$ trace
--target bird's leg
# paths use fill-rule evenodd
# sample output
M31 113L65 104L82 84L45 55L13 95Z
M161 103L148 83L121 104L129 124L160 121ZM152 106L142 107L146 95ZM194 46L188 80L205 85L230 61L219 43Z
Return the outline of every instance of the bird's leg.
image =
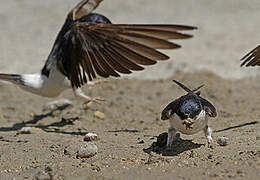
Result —
M87 84L87 85L92 86L98 85L104 83L104 82L108 82L109 81L105 79L101 79L101 80L92 81L88 81Z
M93 102L100 103L102 101L103 101L105 100L99 97L96 97L92 98L84 94L82 90L80 89L82 88L76 88L78 89L73 89L73 91L76 97L79 97L85 99L86 101L85 103Z
M167 147L171 147L174 139L176 135L176 130L173 128L169 128L168 131L167 146Z
M213 146L212 130L210 127L207 126L209 125L205 126L204 130L203 128L204 132L204 133L207 139L209 149L210 148L214 147Z
M176 135L176 131L174 127L173 128L173 124L172 120L173 122L173 118L172 116L169 120L170 127L168 129L168 134L167 143L167 147L171 147L171 146Z

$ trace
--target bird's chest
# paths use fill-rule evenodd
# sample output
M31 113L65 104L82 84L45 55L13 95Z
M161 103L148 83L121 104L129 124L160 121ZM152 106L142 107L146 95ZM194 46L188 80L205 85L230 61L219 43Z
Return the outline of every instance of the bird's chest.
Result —
M170 127L175 129L177 131L181 132L181 133L189 135L194 134L202 130L208 123L208 119L205 110L202 110L196 118L192 119L193 118L181 119L178 115L174 114L169 120L170 124Z

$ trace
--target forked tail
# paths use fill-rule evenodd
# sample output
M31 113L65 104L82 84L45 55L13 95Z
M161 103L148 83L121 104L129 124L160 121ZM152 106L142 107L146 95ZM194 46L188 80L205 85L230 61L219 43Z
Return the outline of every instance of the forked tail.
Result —
M0 73L0 81L3 80L1 81L6 81L17 84L23 84L23 79L22 81L21 75L15 74L6 74Z
M200 86L192 90L191 90L187 87L181 83L175 80L172 81L174 82L182 88L187 92L190 93L188 92L199 93L201 92L197 91L205 85L200 85Z

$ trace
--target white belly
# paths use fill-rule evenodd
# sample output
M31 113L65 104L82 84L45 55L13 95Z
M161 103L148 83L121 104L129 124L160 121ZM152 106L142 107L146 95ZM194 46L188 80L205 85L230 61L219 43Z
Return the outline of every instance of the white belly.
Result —
M59 95L60 93L69 88L70 88L70 83L68 79L62 74L58 71L51 71L49 78L45 77L46 78L43 84L42 89L42 94L48 97L55 97Z
M177 131L181 132L181 133L189 135L194 134L200 131L207 125L208 121L207 115L206 114L204 110L198 115L197 119L192 121L194 123L189 127L188 127L184 124L184 120L182 120L177 116L179 115L174 114L174 116L169 119L170 124L170 128L174 128Z

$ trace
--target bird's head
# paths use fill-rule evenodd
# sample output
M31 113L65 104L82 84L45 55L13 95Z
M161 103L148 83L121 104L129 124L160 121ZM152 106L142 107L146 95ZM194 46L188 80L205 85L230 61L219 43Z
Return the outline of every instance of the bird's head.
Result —
M111 21L106 17L100 14L96 13L91 13L87 15L82 17L77 21L82 22L87 22L96 23L107 24L111 24Z

